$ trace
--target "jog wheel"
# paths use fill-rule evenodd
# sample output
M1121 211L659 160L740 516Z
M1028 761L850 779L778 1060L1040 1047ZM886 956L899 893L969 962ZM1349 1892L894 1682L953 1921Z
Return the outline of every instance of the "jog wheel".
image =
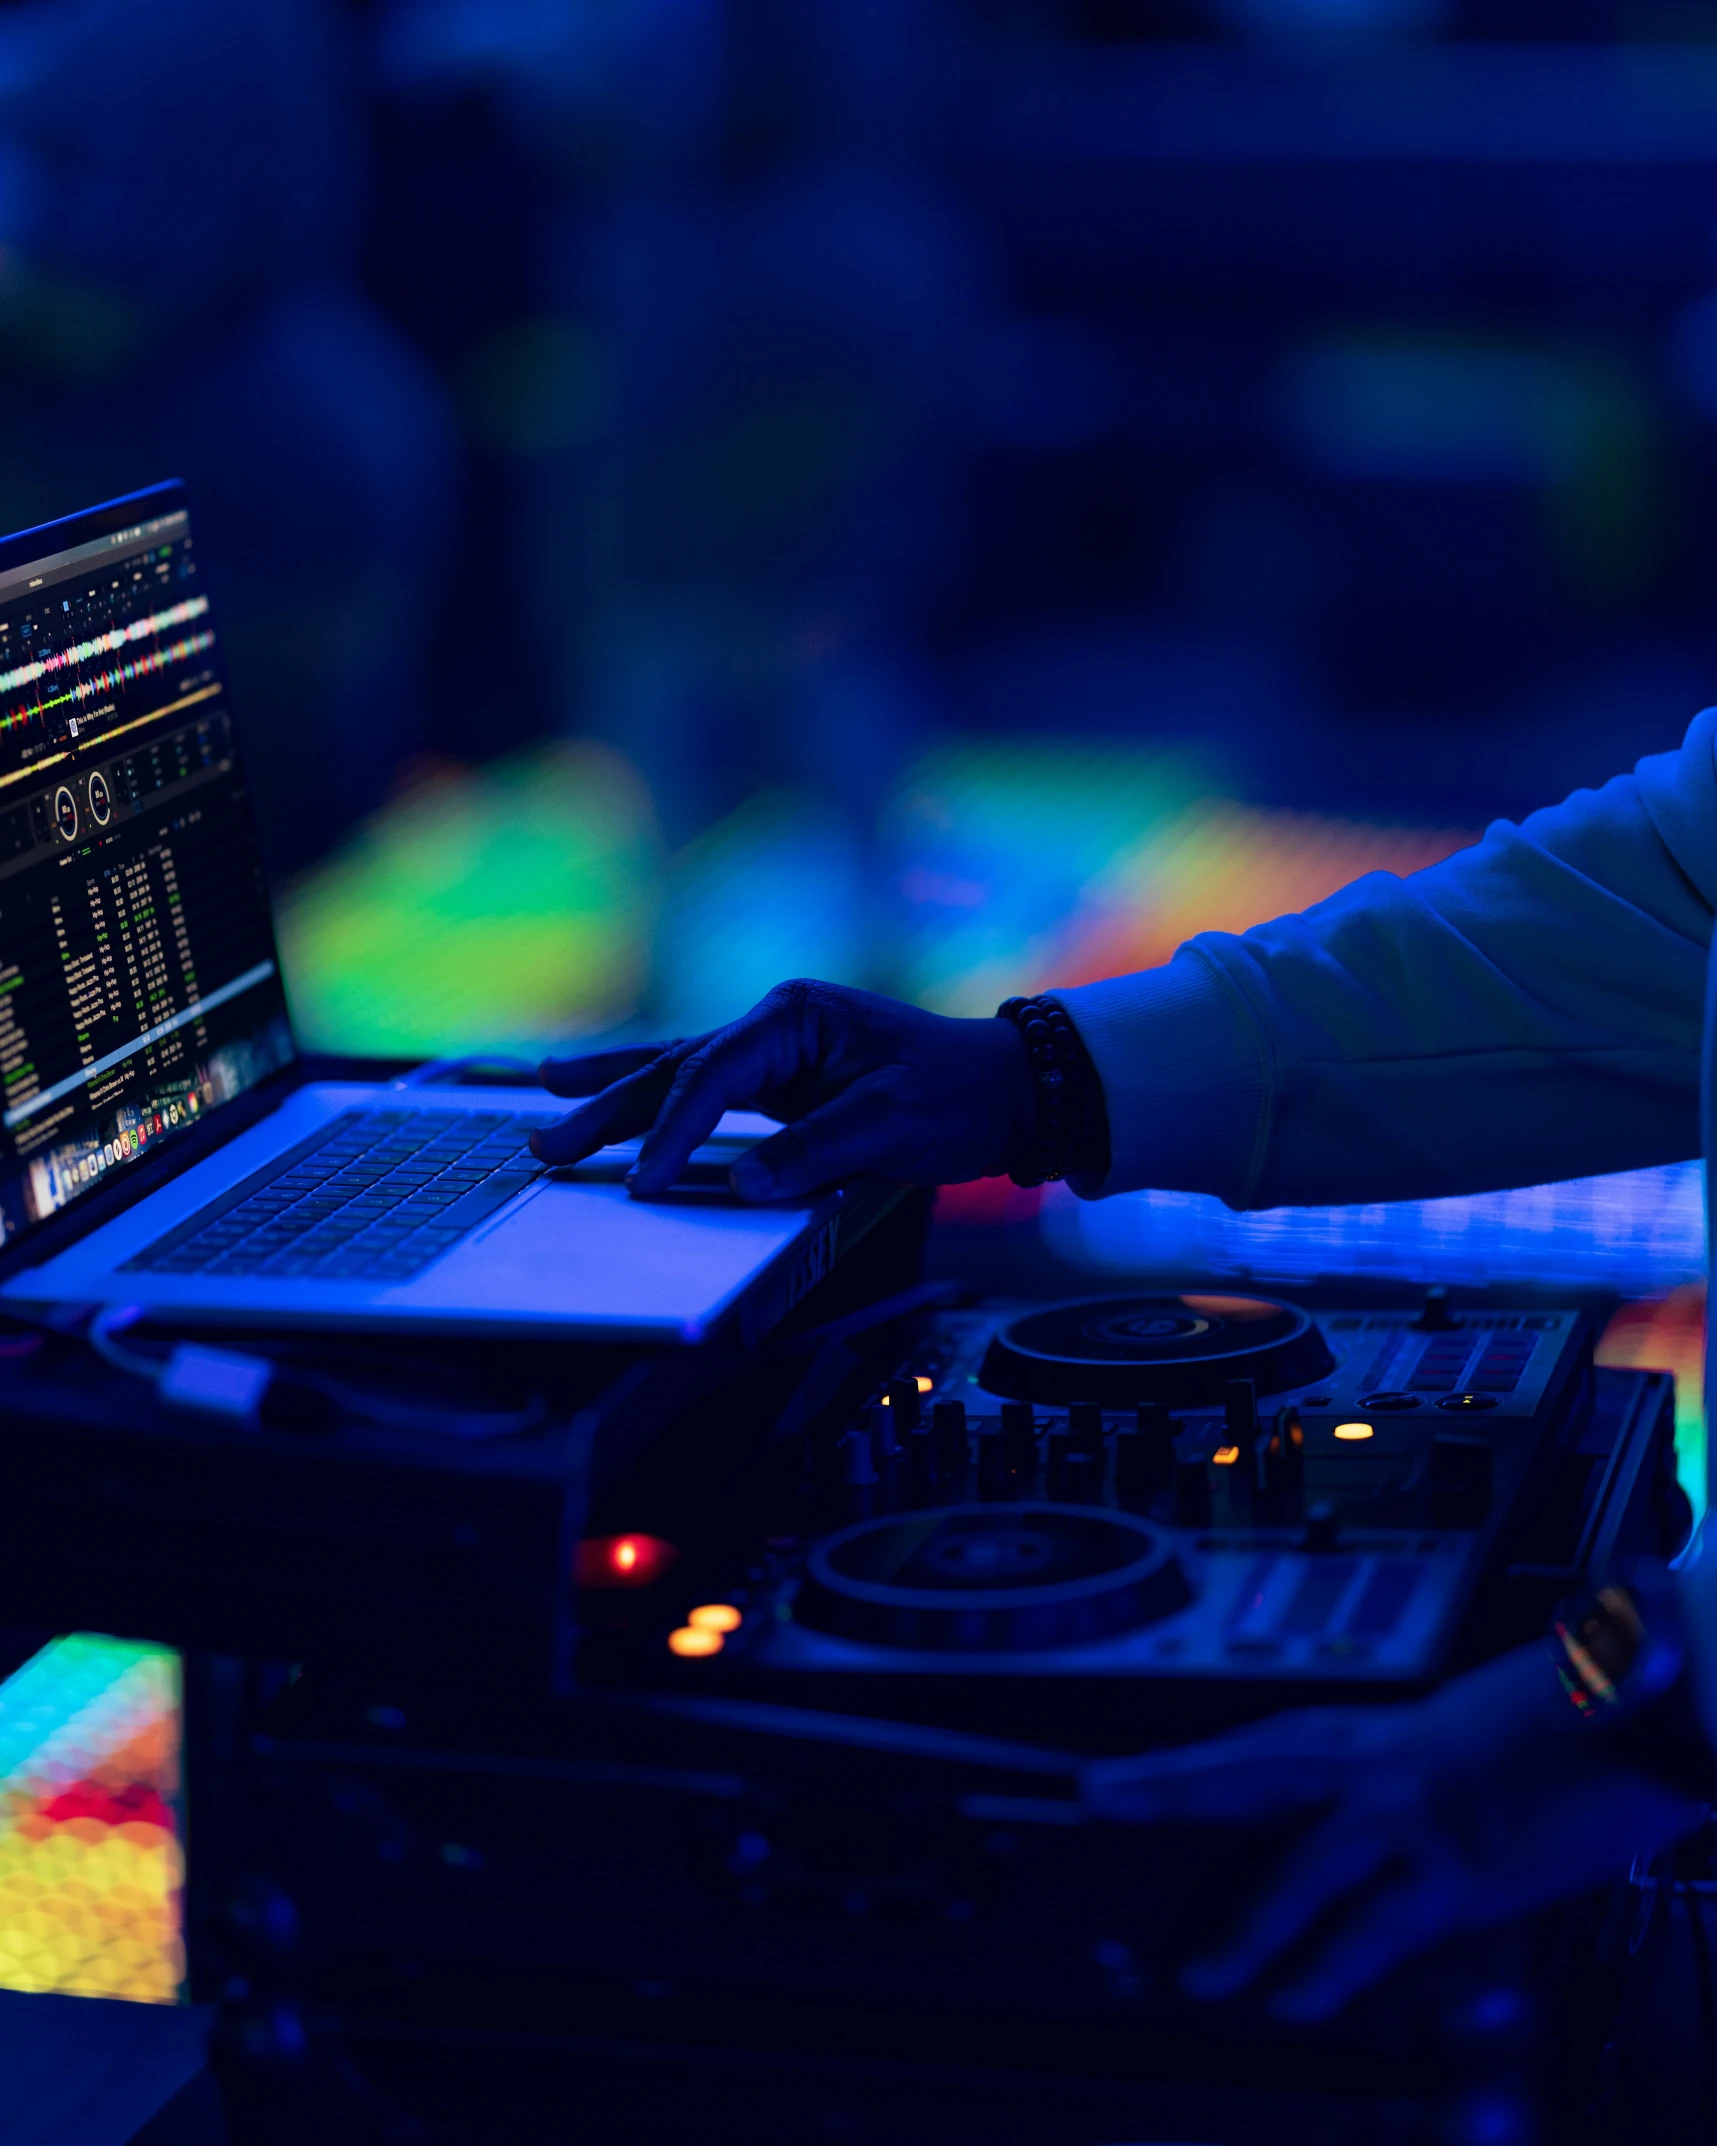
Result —
M1130 1515L1097 1508L1022 1503L913 1512L862 1522L825 1539L813 1549L794 1607L794 1618L812 1629L870 1643L919 1651L1000 1653L1063 1647L1107 1639L1172 1614L1192 1600L1192 1589L1165 1533Z
M1281 1393L1323 1378L1334 1366L1334 1356L1309 1313L1275 1300L1197 1293L1108 1298L1055 1305L1023 1315L1003 1326L989 1346L980 1376L984 1389L1007 1398L1063 1405L1082 1400L1123 1409L1149 1401L1181 1408L1221 1405L1230 1379L1251 1378L1260 1394Z

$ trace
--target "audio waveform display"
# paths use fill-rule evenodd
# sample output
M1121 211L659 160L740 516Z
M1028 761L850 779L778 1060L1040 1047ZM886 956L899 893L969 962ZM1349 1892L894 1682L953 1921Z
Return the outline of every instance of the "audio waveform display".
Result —
M200 594L162 610L118 626L94 638L0 673L0 693L9 692L66 668L75 667L114 652L128 644L193 621L208 612L208 598Z
M15 728L64 704L85 702L131 682L163 670L212 648L216 639L212 630L205 630L80 680L60 693L38 700L0 718L0 734Z
M180 1768L180 1675L177 1655L161 1648L79 1633L49 1643L0 1685L0 1988L171 2004L177 2000L184 1973L181 1927L182 1852L175 1808Z

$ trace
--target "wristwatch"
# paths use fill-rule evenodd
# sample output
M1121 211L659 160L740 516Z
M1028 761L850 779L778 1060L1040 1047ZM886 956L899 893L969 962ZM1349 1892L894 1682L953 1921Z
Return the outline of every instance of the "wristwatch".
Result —
M1684 1614L1673 1574L1656 1559L1640 1559L1624 1577L1611 1577L1568 1598L1553 1614L1546 1640L1558 1703L1568 1724L1582 1737L1593 1736L1661 1783L1707 1802L1717 1801L1717 1761L1698 1716L1688 1678Z

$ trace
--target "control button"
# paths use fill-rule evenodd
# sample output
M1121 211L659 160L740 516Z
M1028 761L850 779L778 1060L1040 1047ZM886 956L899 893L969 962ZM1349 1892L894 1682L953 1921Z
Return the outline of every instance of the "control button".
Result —
M1410 1392L1389 1390L1362 1395L1361 1404L1367 1411L1374 1413L1392 1413L1413 1410L1423 1405L1420 1396Z
M1434 1333L1452 1330L1456 1323L1450 1312L1447 1288L1439 1285L1428 1289L1421 1309L1413 1324L1415 1330Z
M849 1486L868 1486L878 1481L871 1438L867 1429L853 1429L839 1441L842 1460L842 1481Z
M1243 1454L1249 1454L1258 1437L1259 1428L1255 1382L1248 1377L1225 1381L1224 1416L1228 1442L1239 1447Z
M888 1402L895 1415L897 1434L903 1438L917 1427L922 1419L921 1399L916 1378L899 1378L889 1382L887 1393Z
M1290 1405L1278 1411L1264 1453L1264 1483L1267 1496L1274 1504L1281 1505L1298 1494L1303 1486L1304 1468L1304 1431L1299 1412Z
M1049 1496L1055 1501L1091 1506L1101 1504L1105 1455L1095 1454L1073 1444L1070 1438L1059 1442L1051 1441L1051 1460L1048 1484Z
M879 1468L900 1456L902 1449L895 1421L895 1413L892 1408L876 1404L867 1411L874 1459Z
M1474 1413L1495 1408L1498 1404L1494 1395L1485 1392L1469 1390L1449 1395L1435 1403L1439 1409L1456 1413Z
M1333 1438L1343 1443L1359 1443L1371 1440L1375 1434L1374 1426L1368 1422L1352 1421L1338 1424L1333 1427Z

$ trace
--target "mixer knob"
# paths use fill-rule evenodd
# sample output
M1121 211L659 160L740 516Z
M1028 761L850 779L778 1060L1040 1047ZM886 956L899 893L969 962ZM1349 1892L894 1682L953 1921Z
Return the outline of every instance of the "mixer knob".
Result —
M1227 1442L1240 1447L1243 1465L1258 1437L1259 1431L1255 1382L1248 1378L1238 1378L1226 1381L1224 1401Z
M946 1483L964 1473L970 1462L970 1446L965 1404L960 1399L943 1399L934 1404L932 1420L939 1477Z
M1264 1484L1267 1495L1274 1502L1286 1501L1302 1490L1304 1478L1304 1429L1298 1410L1289 1404L1278 1411L1264 1450Z
M1046 1489L1051 1500L1092 1506L1101 1502L1105 1456L1101 1447L1094 1453L1077 1442L1070 1429L1052 1424L1047 1443Z
M1413 1330L1430 1333L1453 1331L1457 1324L1450 1311L1447 1286L1438 1285L1428 1289L1421 1309L1416 1319L1412 1322Z
M873 1485L878 1480L869 1428L854 1428L839 1441L842 1464L842 1480L849 1486Z
M984 1419L978 1425L976 1445L977 1461L977 1485L980 1498L999 1501L1008 1495L1008 1487L1005 1448L1001 1425L998 1420Z
M898 1458L902 1450L896 1427L895 1411L892 1407L873 1404L867 1412L873 1455L879 1470L890 1461Z
M1104 1429L1102 1410L1095 1402L1075 1402L1068 1409L1068 1429L1073 1445L1084 1453L1102 1456Z
M895 1416L898 1435L903 1439L918 1426L922 1419L921 1397L915 1378L899 1378L889 1382L887 1391L889 1404Z
M1210 1480L1208 1464L1202 1459L1187 1460L1176 1458L1173 1482L1176 1521L1184 1525L1198 1525L1208 1520L1210 1511Z
M1317 1554L1335 1551L1339 1542L1339 1528L1334 1507L1326 1503L1318 1503L1312 1507L1306 1517L1307 1523L1301 1546L1305 1552Z
M1031 1405L1026 1401L1005 1401L1002 1406L1000 1429L1003 1442L1005 1466L1010 1483L1016 1487L1022 1487L1029 1483L1037 1464L1036 1425Z

